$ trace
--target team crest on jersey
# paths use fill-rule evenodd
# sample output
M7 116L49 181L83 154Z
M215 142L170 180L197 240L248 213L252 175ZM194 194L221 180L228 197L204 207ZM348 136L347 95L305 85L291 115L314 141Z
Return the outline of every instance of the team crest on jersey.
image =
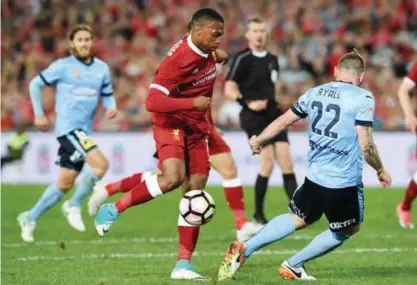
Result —
M173 135L173 139L176 140L180 140L180 130L178 129L174 129L171 134Z
M80 71L78 69L74 69L73 72L73 76L77 78L80 76Z

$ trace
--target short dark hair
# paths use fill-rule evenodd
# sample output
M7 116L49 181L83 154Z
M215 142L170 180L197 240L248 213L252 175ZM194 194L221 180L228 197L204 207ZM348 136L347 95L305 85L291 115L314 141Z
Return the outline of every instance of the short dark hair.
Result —
M224 23L224 19L216 10L209 8L204 8L195 12L192 17L187 27L190 30L195 24L204 20L211 20L218 21L222 23Z
M80 31L86 31L90 33L91 34L91 38L94 39L94 33L92 29L89 25L85 24L78 24L73 27L72 28L70 32L69 38L72 42L73 41L76 33Z
M339 61L338 66L340 68L348 69L349 70L353 70L358 73L361 73L366 71L366 66L364 58L362 56L359 51L355 48L354 48L352 52L344 54Z

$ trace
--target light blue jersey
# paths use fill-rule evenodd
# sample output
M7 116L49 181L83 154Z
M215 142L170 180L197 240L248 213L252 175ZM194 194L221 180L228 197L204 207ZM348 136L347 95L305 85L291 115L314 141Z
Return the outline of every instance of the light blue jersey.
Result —
M309 142L310 148L308 156L309 166L307 178L312 181L322 186L330 188L344 188L359 185L362 181L363 161L356 128L357 125L372 126L375 103L372 93L352 84L338 81L334 81L308 90L292 108L293 112L303 118L308 116L310 121L309 132Z
M70 56L65 58L59 59L51 63L48 68L44 70L30 82L30 94L36 115L43 115L42 101L41 96L42 88L47 85L56 85L56 100L55 109L56 113L55 132L57 137L63 136L76 129L80 129L88 134L92 134L92 122L100 98L102 98L105 108L116 108L110 72L108 65L100 59L94 58L90 64L85 63L74 56Z

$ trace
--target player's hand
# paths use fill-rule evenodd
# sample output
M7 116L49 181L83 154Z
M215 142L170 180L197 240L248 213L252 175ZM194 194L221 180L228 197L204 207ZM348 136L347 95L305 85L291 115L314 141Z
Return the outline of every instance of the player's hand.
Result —
M45 132L49 130L50 128L50 124L48 118L45 116L36 116L34 121L36 128L43 132Z
M406 129L412 131L412 132L416 132L417 128L417 120L416 116L412 115L413 116L406 116L405 119L405 125Z
M389 173L384 169L380 170L377 173L378 178L382 187L385 188L390 187L392 180L392 179Z
M195 109L205 111L209 109L211 105L211 98L204 96L200 96L194 99L194 105Z
M260 142L257 136L255 135L251 137L249 141L249 144L252 150L253 154L260 154L262 150L262 147Z
M217 49L215 50L216 56L216 63L220 63L224 65L227 63L228 57L228 53L221 49Z
M111 120L115 118L116 118L117 114L117 110L115 109L107 109L105 115L105 116L107 120Z
M266 99L264 100L257 100L249 101L249 103L247 105L250 110L257 112L264 110L268 107L267 106L268 101Z

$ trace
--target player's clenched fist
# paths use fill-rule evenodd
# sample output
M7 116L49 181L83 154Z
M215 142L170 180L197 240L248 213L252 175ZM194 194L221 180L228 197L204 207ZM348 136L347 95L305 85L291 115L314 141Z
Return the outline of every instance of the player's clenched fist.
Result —
M261 144L257 136L255 135L251 137L249 141L249 144L252 150L253 154L260 154L260 153L262 149Z
M37 129L39 129L41 131L45 132L49 130L50 126L48 119L46 116L36 116L35 118L35 122L34 122Z
M203 96L201 96L194 99L194 107L199 110L205 111L210 108L211 102L211 98Z

